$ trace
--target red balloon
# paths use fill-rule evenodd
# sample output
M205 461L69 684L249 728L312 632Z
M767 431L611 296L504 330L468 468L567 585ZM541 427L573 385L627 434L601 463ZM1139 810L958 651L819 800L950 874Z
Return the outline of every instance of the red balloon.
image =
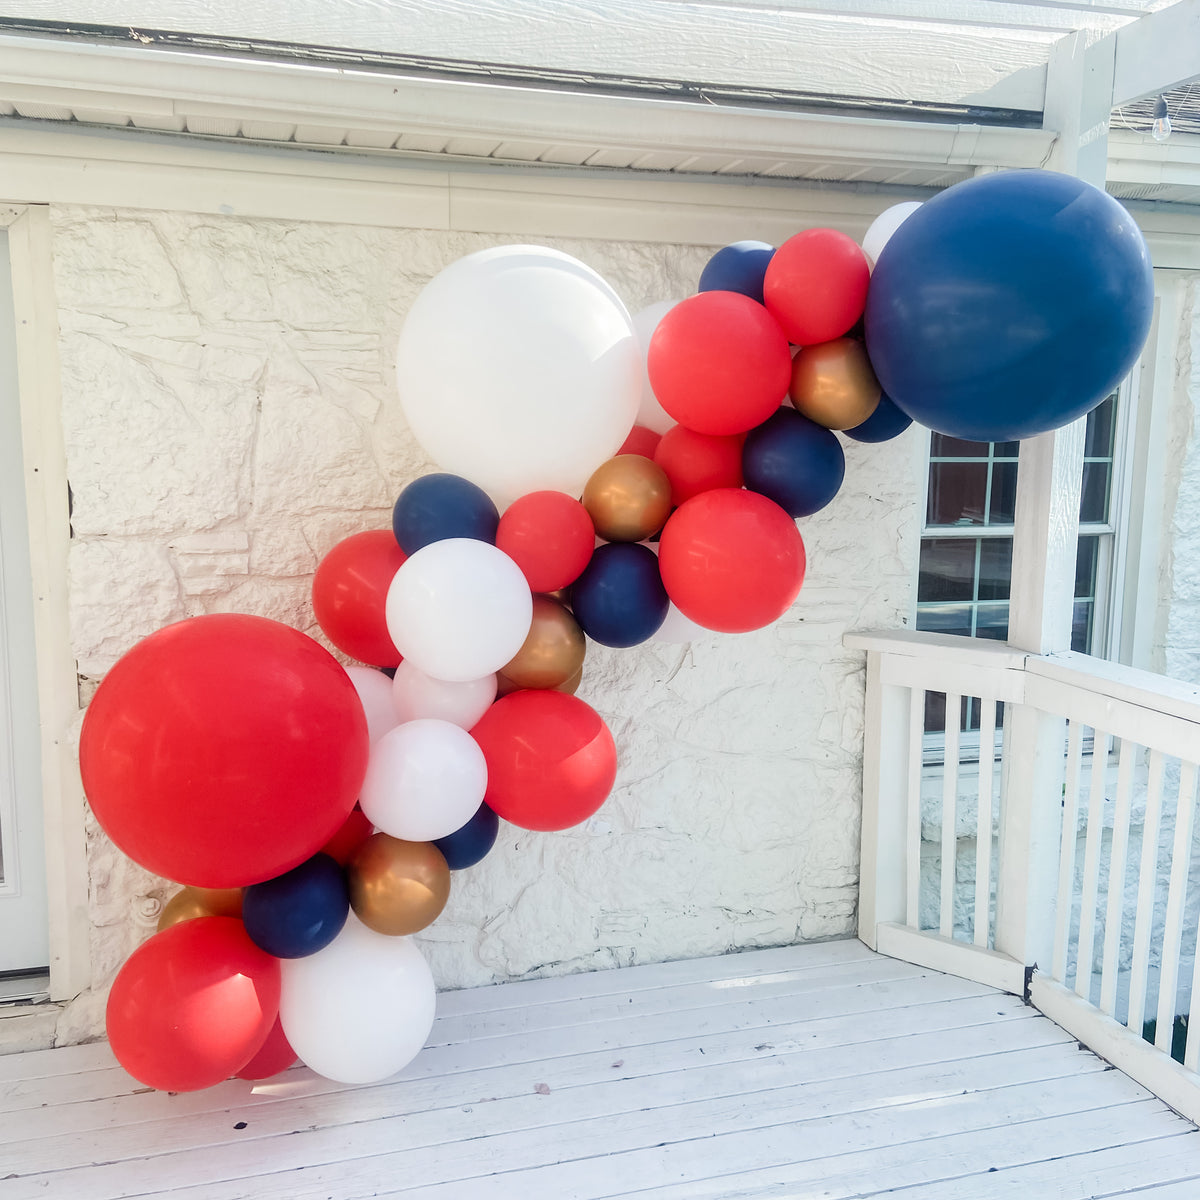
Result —
M335 545L317 566L312 585L313 610L318 625L335 646L349 656L369 665L392 668L402 659L388 632L385 615L386 596L394 575L407 558L390 530L371 530L352 535Z
M616 748L610 731L596 711L575 696L551 690L521 690L496 701L470 732L484 752L489 777L484 801L502 818L525 829L547 831L563 829L582 822L598 810L612 789L616 773Z
M226 614L196 617L165 627L136 645L106 675L87 710L81 732L80 765L85 790L98 822L125 853L152 872L185 884L211 888L239 887L277 877L311 857L335 834L354 805L365 773L368 751L367 723L357 691L342 666L317 642L281 623L254 616Z
M595 529L591 518L580 501L561 492L548 490L530 493L514 501L500 518L495 545L517 563L534 593L549 593L566 586L577 579L589 562L595 545Z
M331 857L342 866L346 865L358 849L374 831L373 824L362 810L356 806L347 816L343 825L325 845L321 848L321 852Z
M237 1077L252 1081L267 1079L288 1069L297 1061L298 1056L287 1040L277 1016L263 1045L244 1067L236 1072Z
M815 228L796 234L780 246L768 265L764 280L764 303L792 343L803 346L828 341L846 334L861 317L865 306L870 275L869 263L862 249L853 239L833 229Z
M107 1003L107 1030L112 1050L124 1068L139 1081L159 1090L178 1092L196 1090L213 1085L241 1070L259 1051L278 1016L280 989L280 962L254 945L238 918L204 917L176 924L150 938L130 956L117 975Z
M779 406L788 391L792 363L787 340L773 317L762 305L740 293L715 290L698 293L676 304L662 319L651 336L646 363L652 388L662 407L676 421L700 433L722 436L744 432L764 422Z
M677 424L664 434L654 454L654 460L666 473L671 483L673 505L677 507L693 496L717 488L739 488L743 485L742 456L745 434L739 434L723 437L701 434Z
M696 496L675 511L661 533L659 555L660 573L670 598L685 616L706 628L722 632L745 632L767 626L785 613L798 594L804 578L806 559L802 538L792 518L781 507L757 492L720 488Z
M617 452L617 456L631 454L652 458L660 441L661 435L651 429L638 425L634 425L628 437Z

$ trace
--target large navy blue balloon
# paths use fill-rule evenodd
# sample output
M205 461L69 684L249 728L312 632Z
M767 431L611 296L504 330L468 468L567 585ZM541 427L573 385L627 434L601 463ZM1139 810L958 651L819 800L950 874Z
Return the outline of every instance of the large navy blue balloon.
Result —
M318 853L294 869L274 879L246 887L243 892L242 918L248 935L262 950L278 958L297 958L313 954L333 941L345 924L349 908L348 888L341 866L329 855Z
M887 396L883 395L871 416L861 424L853 428L844 430L845 436L863 443L881 443L894 438L911 426L913 419L897 407Z
M479 808L467 823L452 833L434 840L433 844L441 851L450 870L460 870L477 864L490 852L497 838L499 826L499 817L485 802Z
M844 452L835 434L792 408L782 407L763 424L750 431L743 446L742 464L745 487L771 499L794 518L811 515L829 503L840 489L845 473Z
M573 614L586 635L602 644L615 647L627 647L646 641L660 628L668 612L669 600L659 572L657 556L647 547L638 543L612 543L598 547L584 571L570 590Z
M871 280L865 314L866 349L884 391L908 416L939 432L967 440L1000 441L1020 439L1066 425L1098 404L1128 373L1148 334L1153 300L1152 268L1144 240L1130 214L1104 192L1071 176L1037 169L988 174L953 186L921 206L897 230L882 251Z
M450 473L436 473L419 477L403 489L393 508L393 533L401 549L408 555L433 542L454 538L469 538L494 544L499 518L497 507L485 491L465 478Z
M761 304L764 300L763 283L767 267L775 253L775 247L759 241L739 241L717 251L705 266L700 277L698 291L720 290L737 292L748 296Z

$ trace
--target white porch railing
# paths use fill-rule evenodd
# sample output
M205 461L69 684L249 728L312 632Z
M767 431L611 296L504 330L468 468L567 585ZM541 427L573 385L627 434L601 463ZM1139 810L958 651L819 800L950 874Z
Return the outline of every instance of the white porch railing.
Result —
M922 633L853 634L844 644L868 652L859 937L879 952L994 985L1020 995L1192 1120L1200 1121L1200 848L1195 814L1200 757L1200 688L1072 653L1038 657L1000 643Z

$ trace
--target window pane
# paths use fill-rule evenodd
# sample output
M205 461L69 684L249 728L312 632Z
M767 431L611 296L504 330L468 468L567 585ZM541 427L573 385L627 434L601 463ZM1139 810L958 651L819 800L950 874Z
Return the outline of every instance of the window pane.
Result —
M976 636L1002 641L1007 639L1008 629L1008 603L1000 604L979 604L976 619Z
M1018 456L1020 443L1016 441L1004 442L993 443L993 458L1000 459L1011 459L1016 460Z
M1089 599L1094 597L1098 564L1099 535L1084 535L1079 538L1076 566L1076 574L1074 596L1078 598Z
M1094 601L1088 600L1077 600L1074 605L1073 614L1071 650L1089 654L1091 646L1094 612Z
M982 524L984 520L987 478L987 462L973 463L932 463L930 469L927 525L945 525Z
M1007 600L1010 595L1012 548L1012 538L981 538L979 566L978 600Z
M1113 454L1113 442L1115 427L1115 415L1116 393L1113 393L1088 414L1085 438L1085 458L1111 458Z
M1110 466L1105 462L1084 462L1080 511L1080 522L1105 522L1108 517L1109 486Z
M1017 479L1017 462L998 462L993 465L990 504L988 524L1012 524L1014 520Z
M917 613L917 630L971 636L971 631L972 606L968 604L956 605L937 605L919 606Z
M938 433L933 433L931 439L930 458L988 458L989 443L981 442L967 441Z
M976 539L972 538L925 539L921 544L918 595L918 602L969 601L974 598Z

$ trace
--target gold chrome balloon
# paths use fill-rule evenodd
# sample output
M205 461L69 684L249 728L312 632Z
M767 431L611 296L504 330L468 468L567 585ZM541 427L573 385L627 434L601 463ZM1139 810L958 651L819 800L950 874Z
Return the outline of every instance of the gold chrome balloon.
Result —
M802 348L793 361L792 378L789 394L796 409L813 421L830 429L839 430L855 428L871 416L879 402L881 389L862 344L852 338L845 337Z
M516 688L557 688L582 669L586 646L584 635L575 617L560 603L543 594L533 598L533 613L530 631L518 653L500 670L506 681Z
M351 907L360 920L376 932L393 936L415 933L432 923L441 912L449 898L450 872L444 856L432 843L404 841L383 833L375 833L360 847L346 868Z
M163 908L157 923L158 932L184 921L206 916L223 916L242 917L242 888L214 889L187 886L174 895Z
M651 460L640 455L623 454L608 460L595 470L585 486L582 502L593 521L598 536L608 542L635 542L644 540L663 527L671 510L671 486L665 471Z
M582 665L579 670L571 677L562 683L556 686L553 690L574 695L577 691L582 681L583 670Z

